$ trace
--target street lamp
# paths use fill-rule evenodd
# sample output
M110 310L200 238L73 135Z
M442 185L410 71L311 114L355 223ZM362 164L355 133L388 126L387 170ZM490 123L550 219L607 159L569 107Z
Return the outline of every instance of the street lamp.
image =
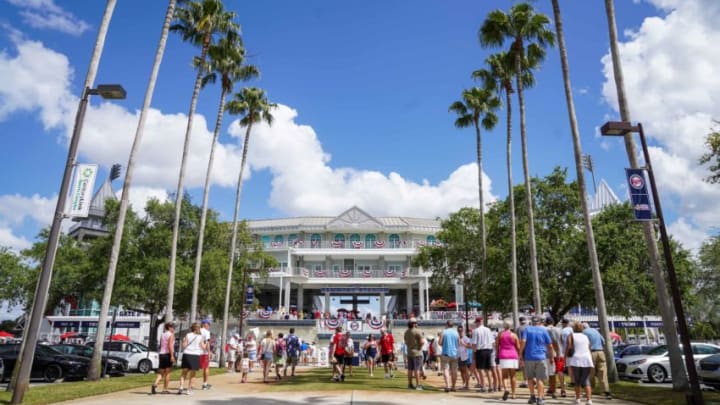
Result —
M689 404L696 404L700 405L704 403L695 365L685 316L682 303L673 259L659 196L646 141L641 122L634 126L630 122L622 121L611 121L605 123L601 128L601 135L606 136L621 136L635 132L639 134L647 172L649 177L650 185L662 241L663 249L674 308L682 343L686 367L691 387L691 392L687 398ZM672 324L666 327L673 327Z
M112 84L110 85L98 85L95 89L86 87L83 92L76 115L74 127L69 147L66 165L63 176L47 243L47 247L42 269L37 285L30 314L30 320L25 331L20 356L20 362L14 391L11 403L16 404L22 402L25 390L28 386L40 327L47 303L49 290L61 227L62 221L65 217L64 211L73 169L75 163L81 132L89 97L91 95L98 95L107 99L125 99L126 93L121 85Z

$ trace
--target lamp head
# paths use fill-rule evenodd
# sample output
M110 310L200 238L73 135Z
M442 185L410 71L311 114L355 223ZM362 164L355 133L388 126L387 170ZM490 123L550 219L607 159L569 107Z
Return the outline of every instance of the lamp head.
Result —
M603 136L624 136L625 134L638 131L638 128L634 126L629 122L623 121L609 121L604 124L600 129Z
M89 89L89 94L98 95L105 99L126 99L126 92L122 85L116 84L102 84L93 89Z

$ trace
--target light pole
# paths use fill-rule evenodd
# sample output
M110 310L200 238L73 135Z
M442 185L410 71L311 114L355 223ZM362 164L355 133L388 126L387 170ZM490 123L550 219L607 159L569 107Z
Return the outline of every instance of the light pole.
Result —
M89 97L91 95L99 95L106 99L125 99L126 93L121 85L112 84L110 85L99 85L93 89L86 86L79 104L73 131L69 147L66 165L64 172L47 243L47 247L42 269L38 281L30 314L30 321L24 333L22 349L19 355L20 363L15 390L13 391L12 404L17 404L21 403L28 385L40 326L47 304L49 290L61 227L62 221L65 217L64 210L69 187L76 158L81 132Z
M685 316L684 312L674 263L659 196L646 141L641 122L634 126L629 122L623 121L612 121L604 124L600 129L603 136L622 136L626 134L635 132L639 134L653 199L662 241L664 257L666 264L672 299L676 317L685 359L685 364L692 392L686 394L687 403L693 405L700 405L704 404L702 393L696 370ZM674 327L673 324L666 327Z

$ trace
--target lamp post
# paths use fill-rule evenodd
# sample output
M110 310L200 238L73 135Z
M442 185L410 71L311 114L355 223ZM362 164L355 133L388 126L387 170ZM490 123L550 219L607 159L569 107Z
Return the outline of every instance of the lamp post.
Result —
M17 384L14 390L11 403L16 404L21 403L28 385L41 322L47 305L48 295L62 222L65 217L64 211L73 169L75 163L81 132L89 97L91 95L99 95L106 99L125 99L126 93L121 85L112 84L110 85L98 85L95 89L86 87L79 104L73 131L69 147L66 165L60 187L56 207L47 242L47 247L42 269L38 281L30 314L30 321L24 333L22 349L19 355L20 363L17 378Z
M604 124L601 128L601 134L605 136L622 136L626 134L635 132L639 134L648 175L662 242L664 257L666 264L672 299L683 348L686 369L688 374L691 390L687 395L687 404L700 405L704 404L702 393L696 370L684 311L681 299L676 272L659 196L646 141L641 122L634 126L629 122L623 121L612 121Z

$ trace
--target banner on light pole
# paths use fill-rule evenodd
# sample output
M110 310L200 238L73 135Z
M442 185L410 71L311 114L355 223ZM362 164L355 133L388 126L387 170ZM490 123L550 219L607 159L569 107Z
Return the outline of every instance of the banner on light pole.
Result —
M92 200L92 195L98 168L97 164L78 164L75 168L74 178L71 187L66 214L70 217L88 217L90 207Z
M645 173L645 169L636 169L628 168L626 171L628 186L630 193L631 202L635 218L638 221L648 221L652 220L652 214Z
M249 305L253 304L254 298L254 288L252 285L248 285L246 289L245 304Z

